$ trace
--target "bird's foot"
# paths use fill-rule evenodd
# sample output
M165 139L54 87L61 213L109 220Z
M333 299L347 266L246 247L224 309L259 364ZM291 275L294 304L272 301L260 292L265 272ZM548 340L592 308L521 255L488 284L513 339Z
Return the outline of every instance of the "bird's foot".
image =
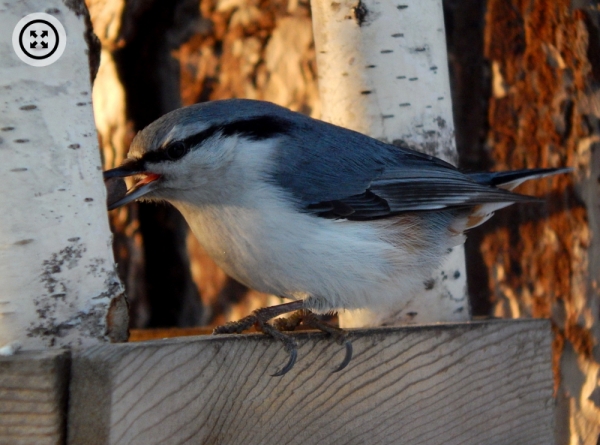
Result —
M316 329L329 334L339 345L345 345L346 353L343 361L333 372L338 372L345 368L349 363L353 354L353 350L352 343L347 338L347 332L340 328L332 325L324 321L316 314L307 310L298 310L288 317L275 319L273 323L274 327L280 331L292 331L301 326L311 329Z
M272 323L274 327L280 331L294 331L301 327L306 314L307 310L302 309L296 311L285 317L277 318Z
M297 343L292 337L280 331L267 322L268 321L283 314L290 312L297 311L303 307L303 301L294 301L294 302L273 306L256 310L250 315L234 322L230 322L218 327L213 330L213 334L222 334L241 333L249 329L254 326L260 331L282 342L286 351L290 356L287 364L271 376L281 376L292 370L297 358Z

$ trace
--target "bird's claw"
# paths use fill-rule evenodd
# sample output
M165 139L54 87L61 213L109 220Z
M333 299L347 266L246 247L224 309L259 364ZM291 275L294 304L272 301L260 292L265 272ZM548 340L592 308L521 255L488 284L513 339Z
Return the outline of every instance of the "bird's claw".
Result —
M295 364L297 357L297 344L295 340L288 335L281 332L273 326L267 323L259 324L259 329L266 334L280 341L284 344L285 349L290 355L289 359L286 365L278 371L270 376L276 377L283 376L292 369Z
M288 362L285 366L275 373L270 375L273 377L279 377L284 375L292 369L296 362L297 358L297 350L298 349L294 348L289 351L288 351L290 355Z
M346 353L344 359L342 362L332 373L336 373L344 369L350 362L352 358L353 354L353 347L351 342L347 340L345 341Z
M304 311L304 318L302 321L305 325L329 334L340 345L345 345L345 356L342 362L332 373L338 372L344 369L351 361L353 354L353 347L351 342L347 338L347 332L339 327L333 326L322 320L315 314L308 311Z

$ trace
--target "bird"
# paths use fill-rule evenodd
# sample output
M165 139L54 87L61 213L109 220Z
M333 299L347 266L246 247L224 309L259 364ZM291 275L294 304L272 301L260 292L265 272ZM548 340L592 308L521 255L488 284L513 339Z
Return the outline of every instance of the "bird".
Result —
M133 201L168 202L181 212L192 232L212 259L230 276L252 289L292 301L258 310L243 319L214 329L216 333L239 333L255 325L265 333L283 342L290 355L288 363L273 375L280 376L290 371L297 359L296 341L268 321L289 312L303 311L311 325L329 333L346 346L346 357L336 371L343 369L351 359L352 348L341 329L322 323L314 314L365 308L382 311L410 303L450 248L464 243L465 231L486 221L499 209L515 203L542 200L510 191L525 180L568 172L569 168L539 168L499 172L464 172L442 159L411 149L405 142L390 144L262 100L230 99L200 103L171 111L141 130L133 139L126 160L119 166L104 172L104 180L134 176L135 186L109 205L109 211Z

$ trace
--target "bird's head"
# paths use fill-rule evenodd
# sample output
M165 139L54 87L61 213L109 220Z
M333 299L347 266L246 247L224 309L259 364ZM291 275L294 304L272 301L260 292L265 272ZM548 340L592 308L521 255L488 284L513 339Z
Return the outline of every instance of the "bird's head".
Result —
M207 193L213 193L219 190L218 184L228 175L244 173L229 171L242 151L254 148L258 150L269 146L269 142L288 133L294 125L289 117L289 111L273 104L257 101L235 99L203 103L176 110L165 115L142 130L135 136L126 159L121 166L104 172L104 180L134 176L135 184L123 198L111 204L109 211L137 199L174 201L184 199L188 195L198 194L203 190ZM254 153L255 157L267 156L267 153ZM248 153L246 153L244 162L248 162Z

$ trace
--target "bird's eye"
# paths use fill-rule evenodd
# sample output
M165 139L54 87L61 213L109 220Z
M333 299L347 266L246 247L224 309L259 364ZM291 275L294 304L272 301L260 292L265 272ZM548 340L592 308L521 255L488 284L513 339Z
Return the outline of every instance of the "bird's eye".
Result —
M187 154L189 150L187 146L183 142L179 141L171 144L167 147L166 151L167 157L171 160L177 160L181 158L186 154Z

